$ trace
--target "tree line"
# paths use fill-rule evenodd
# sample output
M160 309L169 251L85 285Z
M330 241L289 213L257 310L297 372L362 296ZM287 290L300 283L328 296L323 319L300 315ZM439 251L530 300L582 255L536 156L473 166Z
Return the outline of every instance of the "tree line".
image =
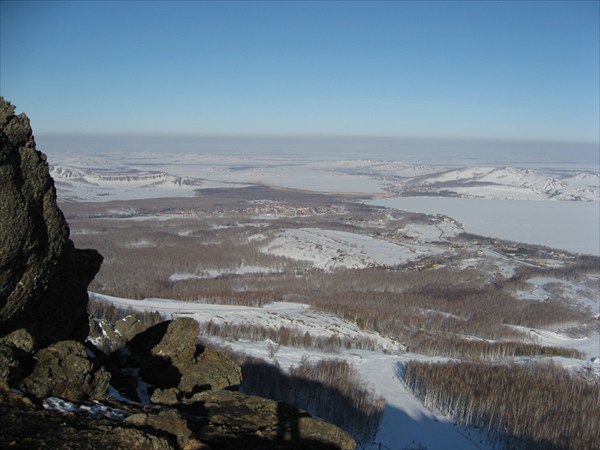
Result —
M458 362L436 363L411 361L400 369L406 385L426 406L440 410L461 425L488 429L509 448L544 449L596 449L600 440L600 385L596 382L589 382L552 363L520 364L494 364L482 362Z

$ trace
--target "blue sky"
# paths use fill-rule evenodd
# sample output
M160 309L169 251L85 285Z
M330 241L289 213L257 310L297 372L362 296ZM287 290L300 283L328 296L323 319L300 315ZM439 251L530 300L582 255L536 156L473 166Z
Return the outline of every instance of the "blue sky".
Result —
M302 135L468 137L593 142L599 141L599 28L600 14L598 1L464 2L219 2L1 1L0 94L30 116L35 131L41 133L172 133L238 135Z

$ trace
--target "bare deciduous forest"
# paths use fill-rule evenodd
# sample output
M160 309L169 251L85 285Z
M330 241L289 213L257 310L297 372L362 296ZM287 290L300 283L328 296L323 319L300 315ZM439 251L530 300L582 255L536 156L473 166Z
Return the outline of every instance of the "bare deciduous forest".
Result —
M498 434L499 439L507 439L507 446L513 446L515 436L522 447L533 449L596 449L600 438L598 426L600 422L600 385L573 375L563 368L551 363L522 365L518 364L494 364L479 362L429 363L410 361L406 367L400 368L407 385L427 406L441 410L462 425L487 428Z

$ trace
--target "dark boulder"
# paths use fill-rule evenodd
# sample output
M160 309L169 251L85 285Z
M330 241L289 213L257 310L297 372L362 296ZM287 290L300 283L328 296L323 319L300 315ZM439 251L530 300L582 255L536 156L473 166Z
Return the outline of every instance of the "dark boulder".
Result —
M0 337L20 328L25 328L34 338L38 349L60 340L71 339L83 342L87 335L88 325L86 308L88 299L87 287L99 269L102 261L101 255L96 250L77 250L69 238L69 229L62 213L57 206L54 183L49 173L45 155L36 150L34 137L27 117L23 114L14 115L14 106L0 97L0 215L2 222L0 231Z
M237 450L264 449L279 449L354 450L356 445L352 437L337 427L322 420L313 418L306 412L290 405L259 397L246 395L238 392L222 390L220 391L208 391L195 394L191 400L190 413L196 408L205 420L197 429L192 428L193 436L213 448Z
M0 338L0 385L6 387L18 383L26 374L30 369L33 363L33 358L31 353L34 348L34 341L31 335L25 329L20 329Z
M113 353L111 357L116 366L132 371L136 371L144 382L151 386L152 391L149 395L156 393L154 397L158 403L172 403L174 394L178 399L187 398L202 390L236 389L241 382L241 368L228 358L197 343L199 324L191 318L179 318L172 321L162 322L135 336L123 349Z
M105 398L107 394L110 380L110 373L94 362L94 358L90 358L88 351L84 345L75 341L61 341L39 351L34 356L35 363L32 373L24 379L20 386L28 394L39 399L55 396L71 401L91 400Z

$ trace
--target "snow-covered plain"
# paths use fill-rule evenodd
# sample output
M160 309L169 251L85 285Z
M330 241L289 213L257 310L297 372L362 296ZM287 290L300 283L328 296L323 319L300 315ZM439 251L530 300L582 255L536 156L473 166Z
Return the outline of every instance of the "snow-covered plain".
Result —
M429 214L441 213L460 221L467 232L497 238L547 246L577 253L600 255L600 202L556 201L546 200L542 201L475 199L440 197L395 197L374 199L370 204Z
M180 191L182 195L198 188L256 183L323 192L380 194L384 192L401 195L450 195L469 198L539 200L600 201L600 176L597 172L548 169L533 170L514 167L467 167L452 169L443 165L437 166L405 163L392 160L331 160L311 161L303 159L274 157L240 157L209 155L159 155L148 153L114 154L103 157L92 156L70 157L54 160L51 171L53 177L64 186L62 195L94 200L92 186L106 196L133 198L156 196L163 192ZM139 190L146 188L146 194ZM119 188L123 193L115 192Z
M193 197L198 189L222 187L241 187L256 184L263 184L303 190L376 196L375 204L432 214L441 213L460 221L468 232L523 242L545 245L574 252L600 255L600 175L593 163L586 168L560 170L557 165L524 168L505 166L497 167L476 165L457 168L451 165L411 164L395 160L349 159L333 159L325 156L308 159L304 157L211 155L207 154L165 154L140 152L109 154L104 156L52 157L52 175L56 180L59 199L70 201L101 201L164 197Z

